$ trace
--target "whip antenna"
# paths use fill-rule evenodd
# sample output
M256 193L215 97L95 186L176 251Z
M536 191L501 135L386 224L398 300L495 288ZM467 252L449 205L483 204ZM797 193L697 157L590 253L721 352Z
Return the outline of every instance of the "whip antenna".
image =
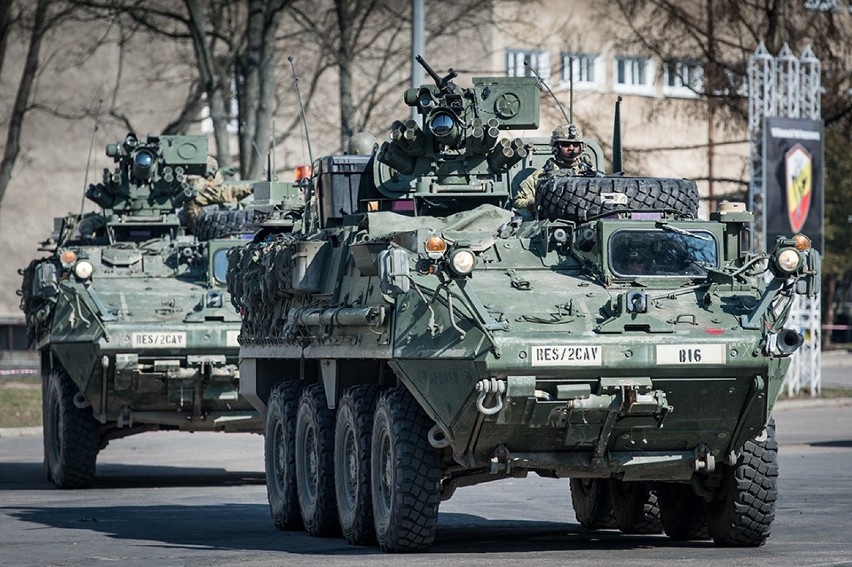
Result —
M538 72L525 61L524 66L528 68L534 75L537 79L541 88L542 85L552 97L563 116L567 124L572 123L572 119L566 114L564 109L559 101L548 85L542 79Z
M86 191L88 187L88 177L90 165L96 134L99 128L99 118L103 102L104 102L103 98L99 98L92 135L91 138L87 159L84 177L83 195L81 200L80 215L82 219L85 203Z
M288 56L288 60L290 63L297 95L303 125L310 163L313 165L313 159L309 134L308 125L299 85L299 80L295 68L294 61L292 56Z

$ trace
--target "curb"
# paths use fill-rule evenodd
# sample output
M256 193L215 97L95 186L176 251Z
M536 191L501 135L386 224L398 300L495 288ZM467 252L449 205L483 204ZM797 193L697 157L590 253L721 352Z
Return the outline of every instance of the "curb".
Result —
M0 439L30 437L34 437L42 434L42 426L34 426L32 427L2 428L0 428Z
M802 409L807 409L825 407L843 407L852 406L852 398L847 397L845 398L830 398L826 399L822 398L786 399L781 399L776 402L773 411L797 410Z

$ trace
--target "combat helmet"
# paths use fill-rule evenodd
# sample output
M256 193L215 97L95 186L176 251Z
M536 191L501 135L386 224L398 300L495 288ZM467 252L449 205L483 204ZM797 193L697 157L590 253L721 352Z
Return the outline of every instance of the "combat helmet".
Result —
M555 147L558 142L563 141L578 141L583 143L582 137L576 125L572 124L566 124L560 126L553 130L550 140L550 145Z
M359 132L352 135L347 141L346 154L349 155L369 155L373 153L377 140L373 135L368 132Z

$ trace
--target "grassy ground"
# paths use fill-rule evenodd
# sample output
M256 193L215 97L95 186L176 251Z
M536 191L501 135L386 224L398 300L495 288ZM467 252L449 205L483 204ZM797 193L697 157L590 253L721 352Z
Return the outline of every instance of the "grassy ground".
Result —
M0 383L0 428L11 427L23 427L40 426L42 422L42 412L41 389L39 383L33 384L26 382Z

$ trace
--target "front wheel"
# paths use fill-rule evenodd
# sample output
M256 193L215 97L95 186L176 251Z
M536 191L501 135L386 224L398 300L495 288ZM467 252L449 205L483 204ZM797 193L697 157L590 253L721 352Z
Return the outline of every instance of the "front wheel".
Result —
M433 424L404 386L383 391L378 401L373 424L371 471L372 499L376 536L381 549L386 552L412 552L426 550L434 540L440 499L441 453L429 444L428 433Z
M777 445L774 420L770 420L765 430L757 439L746 442L735 465L721 465L721 484L714 499L705 506L710 533L717 545L736 547L756 547L764 544L770 533L770 528L775 516L778 471L777 458Z
M61 369L53 369L47 375L45 384L43 404L44 456L47 476L59 489L90 487L94 479L96 467L96 460L100 447L99 424L92 414L90 408L82 409L74 405L74 398L79 391L66 372Z

